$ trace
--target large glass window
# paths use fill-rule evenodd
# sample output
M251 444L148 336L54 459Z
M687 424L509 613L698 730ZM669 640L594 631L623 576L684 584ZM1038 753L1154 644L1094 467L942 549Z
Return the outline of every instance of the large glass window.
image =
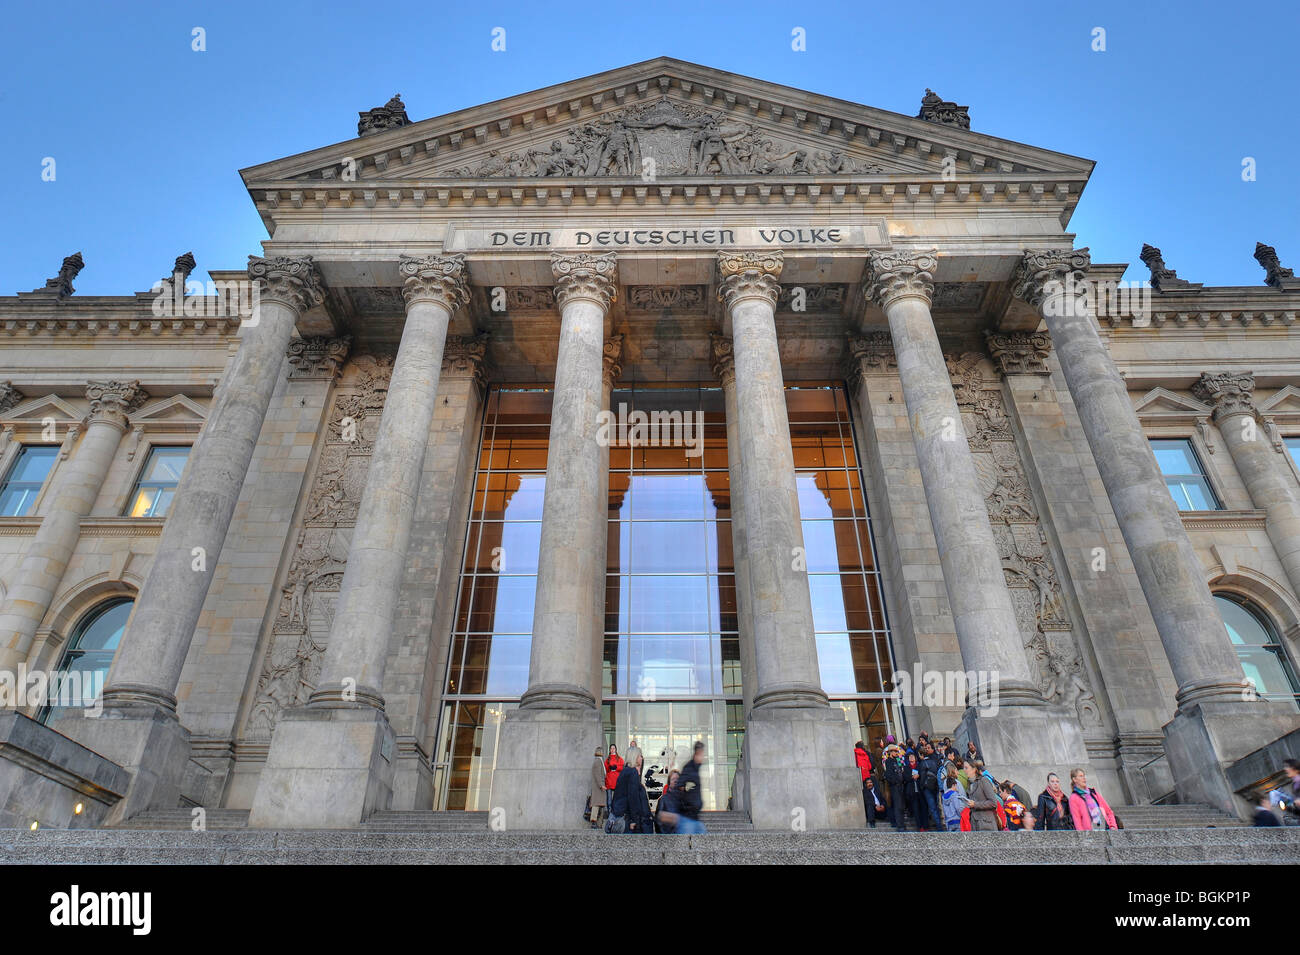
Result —
M0 516L27 516L31 514L40 491L50 473L59 450L58 445L27 445L21 447L0 491Z
M49 700L39 715L40 721L48 724L67 712L92 707L99 696L133 605L130 598L119 598L99 605L86 614L75 629L49 687Z
M1166 485L1180 510L1190 511L1218 510L1221 506L1208 481L1200 461L1189 439L1151 439L1151 444L1158 466L1165 479Z
M1246 677L1253 682L1256 690L1264 699L1282 704L1295 711L1300 700L1300 684L1274 627L1262 612L1234 595L1216 594L1215 600Z
M610 434L602 696L606 741L623 749L635 737L650 767L680 766L698 739L709 749L702 773L705 809L726 809L744 734L737 597L731 533L731 495L724 399L717 386L662 386L613 391L610 410L625 427ZM487 402L451 648L435 767L438 808L487 809L500 724L527 686L552 394L545 390L493 389ZM888 700L893 663L847 401L840 386L789 387L787 400L806 553L800 557L807 567L823 686L862 738L899 730L898 715Z
M1285 444L1292 458L1298 468L1300 468L1300 436L1294 436L1285 438Z
M188 446L176 447L155 447L151 449L149 457L139 477L126 514L132 517L164 517L173 498L190 451Z

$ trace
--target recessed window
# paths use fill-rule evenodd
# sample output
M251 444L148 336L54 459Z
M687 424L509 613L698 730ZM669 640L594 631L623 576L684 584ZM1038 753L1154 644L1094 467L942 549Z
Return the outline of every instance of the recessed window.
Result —
M166 514L180 479L190 450L188 446L176 447L156 447L151 450L150 455L133 492L127 515L133 517L162 517Z
M1179 509L1185 511L1221 510L1221 505L1214 493L1189 439L1154 439L1150 442L1158 465L1168 488Z
M1285 704L1294 710L1300 697L1300 685L1276 630L1264 614L1252 605L1232 595L1214 594L1215 600L1246 677L1252 681L1258 694L1266 700Z
M94 706L102 691L107 674L133 605L131 598L118 598L99 605L86 614L78 624L48 689L49 697L38 718L42 722L48 724L59 717Z
M1293 460L1298 468L1300 468L1300 436L1285 438L1285 444Z
M60 447L56 445L33 445L22 447L0 490L0 516L26 516L31 514L37 497L52 468Z

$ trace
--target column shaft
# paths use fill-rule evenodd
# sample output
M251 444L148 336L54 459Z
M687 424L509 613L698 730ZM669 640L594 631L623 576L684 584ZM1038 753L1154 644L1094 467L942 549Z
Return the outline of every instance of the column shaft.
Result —
M51 488L50 503L34 538L25 551L0 614L0 669L12 670L25 661L37 631L64 576L80 537L80 521L88 516L105 479L127 425L127 412L146 397L138 382L91 382L86 390L91 407L83 436L72 459L60 470L55 486Z
M405 277L406 319L359 508L319 685L309 705L322 705L354 702L382 709L383 676L408 547L423 463L433 419L447 331L453 311L467 300L463 256L402 260L401 271Z
M724 279L722 292L731 322L735 372L736 447L728 451L739 459L741 484L737 489L745 524L756 680L752 707L826 706L826 696L820 685L810 594L806 573L802 569L803 542L783 378L775 329L775 314L780 258L771 268L745 261L736 262Z
M1098 333L1085 293L1084 272L1090 262L1086 250L1027 252L1015 275L1015 293L1038 307L1059 355L1062 370L1177 682L1179 710L1208 700L1241 701L1243 690L1243 674L1205 581L1202 567L1184 529L1179 512L1164 483L1125 386Z
M607 539L608 451L598 440L599 418L608 401L604 380L605 319L608 307L602 282L590 286L563 276L557 287L562 310L548 453L528 688L521 701L521 707L566 708L596 707L591 674L594 648L603 643L603 624L598 628L592 609L603 598Z
M1300 595L1300 498L1282 453L1273 448L1253 401L1254 378L1250 375L1213 374L1205 373L1192 389L1196 397L1214 406L1215 421L1254 506L1265 511L1267 532L1294 592Z
M1001 706L1038 704L1042 701L1031 678L1014 612L961 417L929 307L936 258L933 253L874 253L870 261L871 277L870 294L882 306L889 323L904 400L910 418L917 457L964 665L977 676L973 694L991 701L996 680L996 698Z
M240 347L224 376L200 438L190 456L167 519L147 577L119 649L104 692L105 706L146 702L174 712L176 688L225 538L299 314L324 300L324 292L310 258L251 259L249 277L259 283L259 305L242 330Z

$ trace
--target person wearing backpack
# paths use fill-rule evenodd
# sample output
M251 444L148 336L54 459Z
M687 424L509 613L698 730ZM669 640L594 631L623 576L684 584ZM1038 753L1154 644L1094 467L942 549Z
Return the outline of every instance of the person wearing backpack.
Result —
M962 812L971 804L954 770L947 779L947 789L943 796L943 809L946 831L959 831Z
M985 769L982 760L967 761L967 767L972 776L969 795L971 811L970 815L972 831L996 831L1000 829L998 811L1001 807L995 782Z
M934 831L944 831L945 822L940 809L940 780L942 776L941 763L931 743L927 742L924 746L920 763L923 769L922 778L923 799Z

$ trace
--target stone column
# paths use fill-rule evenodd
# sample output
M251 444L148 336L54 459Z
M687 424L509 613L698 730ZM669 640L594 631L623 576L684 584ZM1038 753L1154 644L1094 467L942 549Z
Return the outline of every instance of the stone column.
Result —
M1203 373L1192 389L1194 396L1213 407L1213 417L1254 506L1265 511L1267 532L1294 592L1300 595L1300 501L1283 452L1274 449L1253 399L1254 377L1250 374L1223 374Z
M752 597L749 588L749 568L744 513L741 499L742 473L738 431L738 406L733 341L718 334L710 334L712 368L723 389L728 454L730 527L737 609L739 651L742 685L742 714L747 718L758 682L753 641ZM748 760L743 746L732 791L732 808L739 811L749 811Z
M128 414L148 397L138 381L89 381L86 392L90 405L79 446L69 462L59 471L56 486L52 488L49 505L34 538L25 550L0 614L0 670L12 671L25 661L37 631L62 580L80 537L80 521L88 516L107 475L121 439L128 429Z
M1164 728L1166 751L1180 800L1212 804L1231 812L1239 811L1222 768L1291 728L1298 721L1249 698L1242 671L1205 580L1205 573L1188 538L1178 510L1162 478L1123 381L1101 339L1088 298L1086 271L1091 262L1087 250L1027 250L1013 275L1013 293L1038 309L1057 349L1061 368L1178 685L1176 717Z
M734 567L742 680L743 713L748 714L758 680L754 661L753 638L752 599L749 589L749 571L744 512L741 499L742 473L738 426L738 406L733 341L713 333L710 337L712 369L722 386L726 419L730 494L731 538Z
M1031 678L1018 627L960 413L930 311L936 252L877 252L870 255L868 294L883 310L889 323L904 400L910 417L919 466L965 667L978 673L973 695L995 694L1000 706L1036 705L1042 702Z
M989 766L1001 776L1040 778L1066 764L1086 765L1087 756L1076 718L1045 704L1032 677L968 441L930 309L937 251L872 252L868 264L867 295L883 309L889 323L904 401L909 415L918 463L967 680L967 707L956 735L960 742L975 738Z
M381 689L436 398L447 330L453 313L468 301L467 277L463 255L400 259L406 318L360 504L318 686L306 706L281 714L250 814L251 827L342 827L359 824L372 810L388 808L392 796L394 735L385 713Z
M593 626L594 630L591 686L598 703L602 697L605 629L609 512L609 458L611 441L599 442L601 459L601 484L597 495L602 522L600 527L602 560L598 568L599 586L592 588L594 619ZM601 411L610 412L612 390L622 373L623 334L615 334L604 342Z
M121 642L103 694L104 714L98 719L66 719L56 728L132 771L131 791L115 808L111 822L150 807L174 808L188 759L188 735L177 720L175 694L181 672L298 317L324 301L324 288L310 256L264 258L250 257L249 279L257 284L257 307L241 329L240 346L225 373L173 500L149 572Z
M585 826L580 809L589 790L589 774L577 768L589 765L603 735L592 671L593 645L603 641L603 626L598 628L593 610L599 599L592 590L603 592L606 566L608 450L600 445L600 414L606 404L605 349L607 313L618 292L615 254L551 254L561 326L553 397L528 688L502 726L494 775L489 825L495 829L573 829Z
M812 829L854 828L861 825L861 780L852 767L852 733L839 708L831 708L820 684L808 580L802 564L803 544L789 426L775 324L783 252L719 252L720 299L724 302L733 342L736 445L728 451L739 458L741 485L736 488L744 521L756 682L745 724L750 813L756 828L785 829L796 823Z

